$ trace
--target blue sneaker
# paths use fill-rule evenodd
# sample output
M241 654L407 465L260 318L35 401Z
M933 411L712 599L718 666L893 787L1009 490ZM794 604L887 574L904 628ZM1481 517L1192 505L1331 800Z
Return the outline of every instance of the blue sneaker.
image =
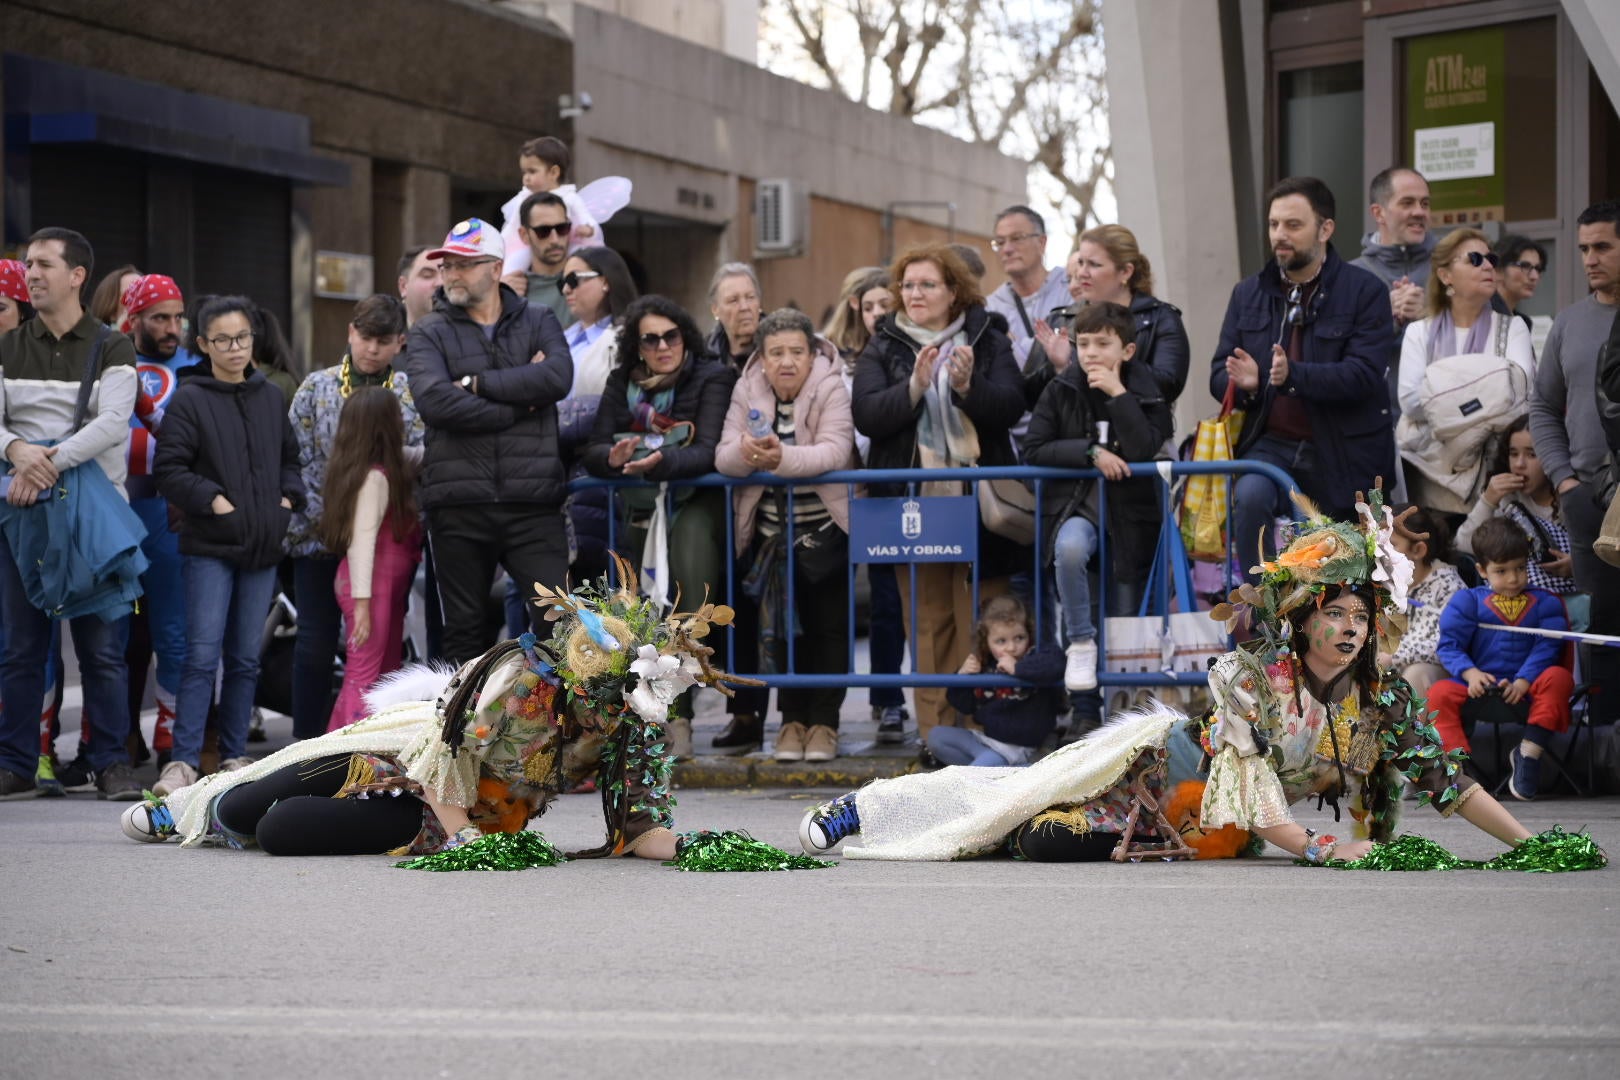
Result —
M1518 747L1510 751L1510 762L1512 770L1508 784L1508 790L1514 798L1523 801L1531 801L1536 797L1538 789L1540 758L1531 758L1522 754Z
M827 854L843 840L860 831L860 822L856 804L856 793L850 792L810 810L801 821L799 836L803 850L812 855Z

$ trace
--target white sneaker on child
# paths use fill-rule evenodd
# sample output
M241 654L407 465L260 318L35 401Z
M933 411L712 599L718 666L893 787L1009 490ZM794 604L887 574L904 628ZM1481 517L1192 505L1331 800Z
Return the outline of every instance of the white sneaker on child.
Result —
M1093 691L1098 685L1096 670L1098 651L1094 640L1070 643L1066 650L1066 663L1064 675L1064 684L1066 689L1072 692Z

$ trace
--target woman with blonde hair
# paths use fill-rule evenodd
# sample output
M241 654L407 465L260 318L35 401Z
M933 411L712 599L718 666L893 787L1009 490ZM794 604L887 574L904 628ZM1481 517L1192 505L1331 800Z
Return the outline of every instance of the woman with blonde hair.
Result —
M1481 231L1462 227L1442 237L1433 250L1426 298L1427 316L1406 326L1396 384L1402 414L1396 436L1403 455L1418 475L1409 477L1422 491L1413 493L1414 500L1447 514L1470 512L1485 478L1485 466L1495 451L1492 443L1526 407L1535 367L1529 333L1522 321L1491 308L1497 288L1500 260ZM1496 371L1502 378L1480 378Z
M1190 343L1178 308L1153 296L1153 277L1150 262L1140 249L1133 233L1121 224L1107 224L1083 231L1067 265L1069 292L1075 303L1058 309L1037 324L1037 337L1053 365L1047 379L1067 366L1073 351L1065 332L1081 304L1115 303L1129 310L1136 325L1136 361L1151 371L1164 399L1172 404L1185 387L1190 365Z
M862 299L868 292L882 287L885 292L883 314L892 308L892 296L888 296L888 282L885 270L877 266L861 266L850 271L845 276L831 314L822 330L822 335L837 347L848 371L852 372L855 360L871 336L868 322L863 318ZM881 286L868 284L869 279L882 282Z

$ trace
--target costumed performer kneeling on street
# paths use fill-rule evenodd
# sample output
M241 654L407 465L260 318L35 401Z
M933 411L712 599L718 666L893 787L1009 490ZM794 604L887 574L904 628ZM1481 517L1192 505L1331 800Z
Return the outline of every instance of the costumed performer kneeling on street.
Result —
M677 695L695 682L716 685L728 677L707 664L711 650L700 642L712 625L730 622L731 609L708 604L691 613L666 616L651 602L604 582L568 595L537 587L536 603L558 619L552 638L543 642L530 635L501 643L455 672L416 667L389 677L368 695L367 718L318 738L299 742L242 770L213 775L162 800L151 798L124 815L124 831L134 839L159 840L178 832L184 846L212 843L282 855L426 854L463 846L488 833L519 833L559 793L597 776L609 835L604 845L569 857L628 855L667 861L677 854L677 837L671 830L670 759L663 727ZM619 581L635 582L635 574L621 559Z
M1404 780L1408 780L1446 816L1456 813L1510 847L1533 835L1467 773L1462 751L1445 752L1423 704L1397 673L1377 670L1378 635L1403 613L1413 566L1391 543L1402 524L1375 493L1358 501L1359 523L1334 522L1314 512L1282 554L1263 566L1259 585L1245 585L1211 615L1234 620L1238 604L1250 606L1259 637L1217 660L1208 677L1214 708L1194 723L1209 764L1199 826L1207 833L1233 825L1307 861L1356 860L1395 835ZM952 859L994 850L1059 810L1082 836L1087 824L1108 826L1102 808L1120 803L1146 753L1161 752L1179 714L1163 706L1121 718L1022 771L952 768L878 782L809 811L801 824L801 843L809 853L824 853L856 834L861 843L844 847L845 858ZM1318 834L1294 822L1288 806L1316 795L1340 811L1339 800L1348 798L1354 839ZM1084 858L1109 858L1106 843Z

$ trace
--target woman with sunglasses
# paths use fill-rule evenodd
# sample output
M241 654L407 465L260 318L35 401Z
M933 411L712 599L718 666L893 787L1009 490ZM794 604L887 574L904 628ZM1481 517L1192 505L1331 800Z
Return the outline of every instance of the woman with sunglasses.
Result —
M230 771L252 763L245 753L258 674L260 641L292 512L306 502L297 446L284 395L253 364L255 306L243 296L223 296L206 299L196 316L197 348L206 361L186 370L168 408L154 458L154 472L160 492L179 516L188 644L177 696L172 755L153 790L165 796L198 780L204 728L222 655L225 667L219 702L221 770Z
M617 362L604 387L591 438L582 456L585 469L596 477L639 479L657 484L714 472L715 451L722 434L737 374L728 362L709 355L693 317L672 299L648 294L629 305L617 337ZM682 487L669 491L667 545L671 603L678 589L684 611L702 603L705 592L723 588L725 565L725 489ZM662 493L659 487L622 488L615 497L619 518L614 547L632 559L640 557ZM689 694L682 696L671 731L677 757L690 756L691 703Z
M618 334L611 331L639 294L627 266L617 253L605 247L591 246L577 249L565 260L560 286L566 304L575 321L565 331L574 361L574 380L569 397L578 398L601 394L615 362Z
M1404 454L1422 473L1445 472L1454 477L1467 477L1469 459L1482 468L1487 434L1500 431L1527 408L1529 388L1535 373L1529 333L1520 319L1493 310L1501 261L1481 231L1464 227L1447 234L1435 246L1431 260L1433 269L1427 287L1427 317L1408 325L1403 339L1397 386L1402 416L1397 436ZM1523 370L1522 393L1516 388L1501 409L1489 408L1469 418L1466 449L1445 434L1446 417L1428 417L1424 403L1495 363L1506 373L1505 361ZM1472 507L1472 492L1442 490L1454 484L1427 484L1417 502L1445 513L1467 513ZM1454 357L1479 357L1465 372L1450 364L1431 373L1430 367Z

